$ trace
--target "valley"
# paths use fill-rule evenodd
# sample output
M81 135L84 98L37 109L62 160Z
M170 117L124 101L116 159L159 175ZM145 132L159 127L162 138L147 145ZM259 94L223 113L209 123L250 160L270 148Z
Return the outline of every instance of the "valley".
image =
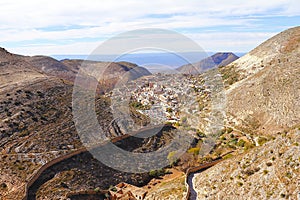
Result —
M109 62L74 60L58 60L45 56L24 56L11 53L4 49L0 48L0 158L0 199L105 199L121 198L166 199L238 199L242 196L246 199L296 199L300 189L300 147L300 117L300 67L300 27L295 27L279 33L240 58L231 53L219 53L193 64L181 66L178 70L178 74L151 74L147 69L128 62ZM78 124L88 131L91 125L87 122L77 123L78 116L74 115L74 95L80 95L74 88L74 80L82 92L95 93L92 106L98 126L103 130L94 134L101 137L90 138L90 132L83 134L78 132ZM91 88L96 82L97 87L94 92ZM86 110L89 106L78 109Z

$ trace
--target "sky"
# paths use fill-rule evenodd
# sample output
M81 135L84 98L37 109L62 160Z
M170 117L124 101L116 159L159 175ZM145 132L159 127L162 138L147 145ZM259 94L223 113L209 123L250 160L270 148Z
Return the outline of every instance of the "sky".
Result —
M192 39L206 51L217 52L221 51L242 52L247 52L272 36L286 29L299 25L300 17L300 0L250 0L246 1L228 0L159 0L155 1L141 0L112 0L108 1L100 0L64 0L35 0L0 0L0 46L12 52L27 55L74 55L78 54L85 55L90 54L94 49L105 41L124 32L144 28L161 28L175 31ZM106 52L110 54L115 52Z

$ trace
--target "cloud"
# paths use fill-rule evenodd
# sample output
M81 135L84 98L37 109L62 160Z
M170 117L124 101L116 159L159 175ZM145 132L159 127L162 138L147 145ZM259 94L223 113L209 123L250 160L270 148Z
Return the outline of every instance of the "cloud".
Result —
M215 32L210 34L202 33L184 34L193 40L204 50L210 52L216 52L222 50L222 51L241 52L245 52L245 48L249 51L267 39L273 36L275 34L272 32L230 32L226 33L222 32ZM74 42L70 44L40 44L42 45L31 44L23 46L17 48L7 49L13 52L29 55L43 54L48 55L58 55L56 54L67 55L74 54L81 55L85 55L90 53L94 51L98 46L102 45L105 40L97 40L99 41L87 42ZM123 38L119 40L115 39L105 51L100 53L104 54L119 54L120 44L124 44L128 38ZM162 43L170 43L174 40L181 50L182 49L186 51L192 49L186 46L184 42L182 45L178 39L168 38L168 36L158 35L155 40Z
M215 32L217 33L205 34L207 33L193 34L187 34L187 36L196 41L202 48L207 50L208 51L218 51L218 49L222 49L222 51L243 52L246 48L249 52L251 50L267 39L275 35L275 33L271 32L226 32L228 33L220 32Z
M268 24L264 22L264 18L281 17L288 17L299 16L300 10L300 6L298 0L273 0L275 1L256 0L242 2L237 0L228 0L225 2L221 0L210 1L206 0L202 1L194 0L187 1L177 0L145 1L135 0L114 1L76 0L70 2L58 0L47 1L43 0L30 0L26 1L18 0L13 1L5 0L0 1L0 45L7 45L15 50L23 50L32 53L36 53L31 45L42 44L41 48L49 50L49 54L53 51L53 47L47 46L48 42L57 46L56 50L58 54L64 51L62 49L70 47L70 53L75 53L79 50L71 49L75 44L79 46L85 44L102 41L125 31L142 28L163 28L175 30L187 34L218 33L222 31L237 34L237 31L247 32L251 31L255 35L256 32L261 32L262 28L267 28ZM219 44L224 44L232 41L220 38ZM273 26L273 34L280 29ZM260 42L263 37L258 37L255 43ZM235 43L245 43L245 41L235 41ZM282 24L278 24L277 27L282 27ZM9 45L14 42L14 46ZM18 45L18 42L24 46Z

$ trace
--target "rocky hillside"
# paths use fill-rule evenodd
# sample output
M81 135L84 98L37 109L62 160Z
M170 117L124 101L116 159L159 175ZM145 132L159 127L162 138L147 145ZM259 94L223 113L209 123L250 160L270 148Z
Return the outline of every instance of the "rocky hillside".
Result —
M269 39L258 46L242 57L225 67L221 68L224 76L225 82L227 85L231 85L236 82L244 79L258 72L267 66L276 66L281 63L285 62L286 63L296 64L298 61L296 56L299 55L299 27L295 27L282 32Z
M299 144L300 140L299 136L300 124L300 70L299 66L300 62L300 27L295 27L278 34L260 45L246 55L225 67L220 68L226 88L227 100L227 125L253 137L255 135L263 135L271 140L264 144L265 141L254 139L258 147L248 150L244 153L224 161L204 172L196 175L194 182L198 195L198 199L214 199L220 197L223 199L238 199L242 197L245 199L296 199L299 192L300 184L299 180L300 174L300 149Z
M31 57L12 54L1 48L0 52L0 155L1 164L0 165L0 199L20 199L24 192L24 185L33 172L52 159L59 156L82 147L80 139L77 133L73 122L72 107L72 103L73 81L79 69L48 57L42 56L35 56ZM107 127L104 131L108 137L113 137L117 134L111 131L111 129L117 129L117 125L111 124L113 117L109 109L109 100L101 96L97 96L95 103L95 108L99 123L102 127ZM139 77L143 73L147 74L146 69L140 69L136 65L128 63L111 63L114 67L112 71L106 73L112 73L116 72L114 81L117 81L117 77L122 76L131 70L137 69ZM138 113L135 113L138 122L139 118Z
M95 61L73 60L66 60L60 61L71 70L77 73L80 68L82 73L79 73L85 77L82 78L88 78L95 79L96 76L99 82L98 89L100 93L104 93L108 92L113 89L115 85L120 79L125 80L133 80L143 76L151 75L151 73L146 69L135 64L127 62L103 62Z
M0 151L5 151L6 153L35 151L35 152L56 150L59 149L73 149L80 146L79 138L76 133L72 118L72 95L73 87L72 83L79 69L72 66L66 65L54 59L43 56L37 56L29 57L12 54L8 52L4 49L0 49L0 67L1 71L0 78L0 115L2 120L0 123ZM111 76L116 78L113 80L117 82L117 77L121 77L131 69L135 70L138 66L128 63L122 64L112 63L113 69L108 72L107 77ZM110 102L106 99L99 97L96 102L96 106L99 111L98 113L99 120L106 121L108 128L112 120L111 116L107 110L100 112L103 107L107 107ZM144 73L148 72L141 68L141 73L137 73L137 77ZM42 138L47 135L47 140L38 140L38 138ZM107 130L108 137L111 133Z
M229 64L239 58L239 57L232 53L217 53L200 61L196 63L185 65L182 66L178 68L178 71L185 74L199 74L199 73L218 66L225 66Z
M253 149L247 153L235 157L222 162L215 166L199 174L197 174L194 180L194 184L198 194L198 199L215 199L219 197L226 200L235 199L261 199L297 199L299 191L300 185L299 179L300 175L300 131L296 129L286 133L280 133L276 139L265 143L263 146Z
M246 55L233 63L221 69L226 85L233 76L236 76L236 82L229 86L227 92L227 105L228 121L238 127L246 131L259 132L262 134L272 134L300 123L300 66L300 27L296 27L280 33L263 43Z

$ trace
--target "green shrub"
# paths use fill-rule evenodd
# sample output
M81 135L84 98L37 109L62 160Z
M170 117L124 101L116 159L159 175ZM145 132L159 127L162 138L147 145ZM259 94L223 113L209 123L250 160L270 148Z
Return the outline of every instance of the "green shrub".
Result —
M199 155L200 148L198 147L194 147L196 148L190 148L188 151L188 153L191 153L195 155Z
M165 175L166 172L165 169L160 169L158 170L151 170L149 173L150 176L157 178L161 176Z
M177 164L179 160L176 156L175 153L177 152L173 151L169 153L167 157L168 161L169 159L170 166L173 166Z
M292 173L291 172L287 172L286 175L287 178L291 179L292 177Z
M254 143L246 142L244 146L244 149L247 150L252 148L256 145L252 144Z
M269 171L267 170L263 170L263 174L266 174L264 175L268 174Z
M222 158L224 159L228 159L234 156L230 153L226 155Z
M227 127L226 129L227 133L230 133L234 130L230 127Z
M271 158L273 162L276 158L274 157L273 157Z
M267 142L268 141L267 138L263 137L259 137L257 141L260 146Z
M109 190L114 191L112 192L117 192L117 188L113 186L110 186ZM98 191L101 191L99 190L101 189L97 188L95 189L99 189ZM97 191L96 191L96 192L97 192Z
M226 137L222 136L221 135L220 140L226 140Z
M237 144L237 146L244 147L246 142L242 139L240 139Z
M134 101L135 102L131 102L130 105L134 108L140 110L146 110L150 109L150 106L148 105L144 105L140 102Z
M196 131L197 136L201 138L202 138L206 137L205 133L204 133L198 129Z
M243 183L241 182L237 182L237 185L240 187L244 186L243 185Z
M230 144L237 145L238 138L237 140L236 138L232 140L231 139Z
M26 168L24 166L20 165L18 165L18 169L20 170L24 170Z
M171 113L173 112L173 109L171 108L166 108L166 112Z

